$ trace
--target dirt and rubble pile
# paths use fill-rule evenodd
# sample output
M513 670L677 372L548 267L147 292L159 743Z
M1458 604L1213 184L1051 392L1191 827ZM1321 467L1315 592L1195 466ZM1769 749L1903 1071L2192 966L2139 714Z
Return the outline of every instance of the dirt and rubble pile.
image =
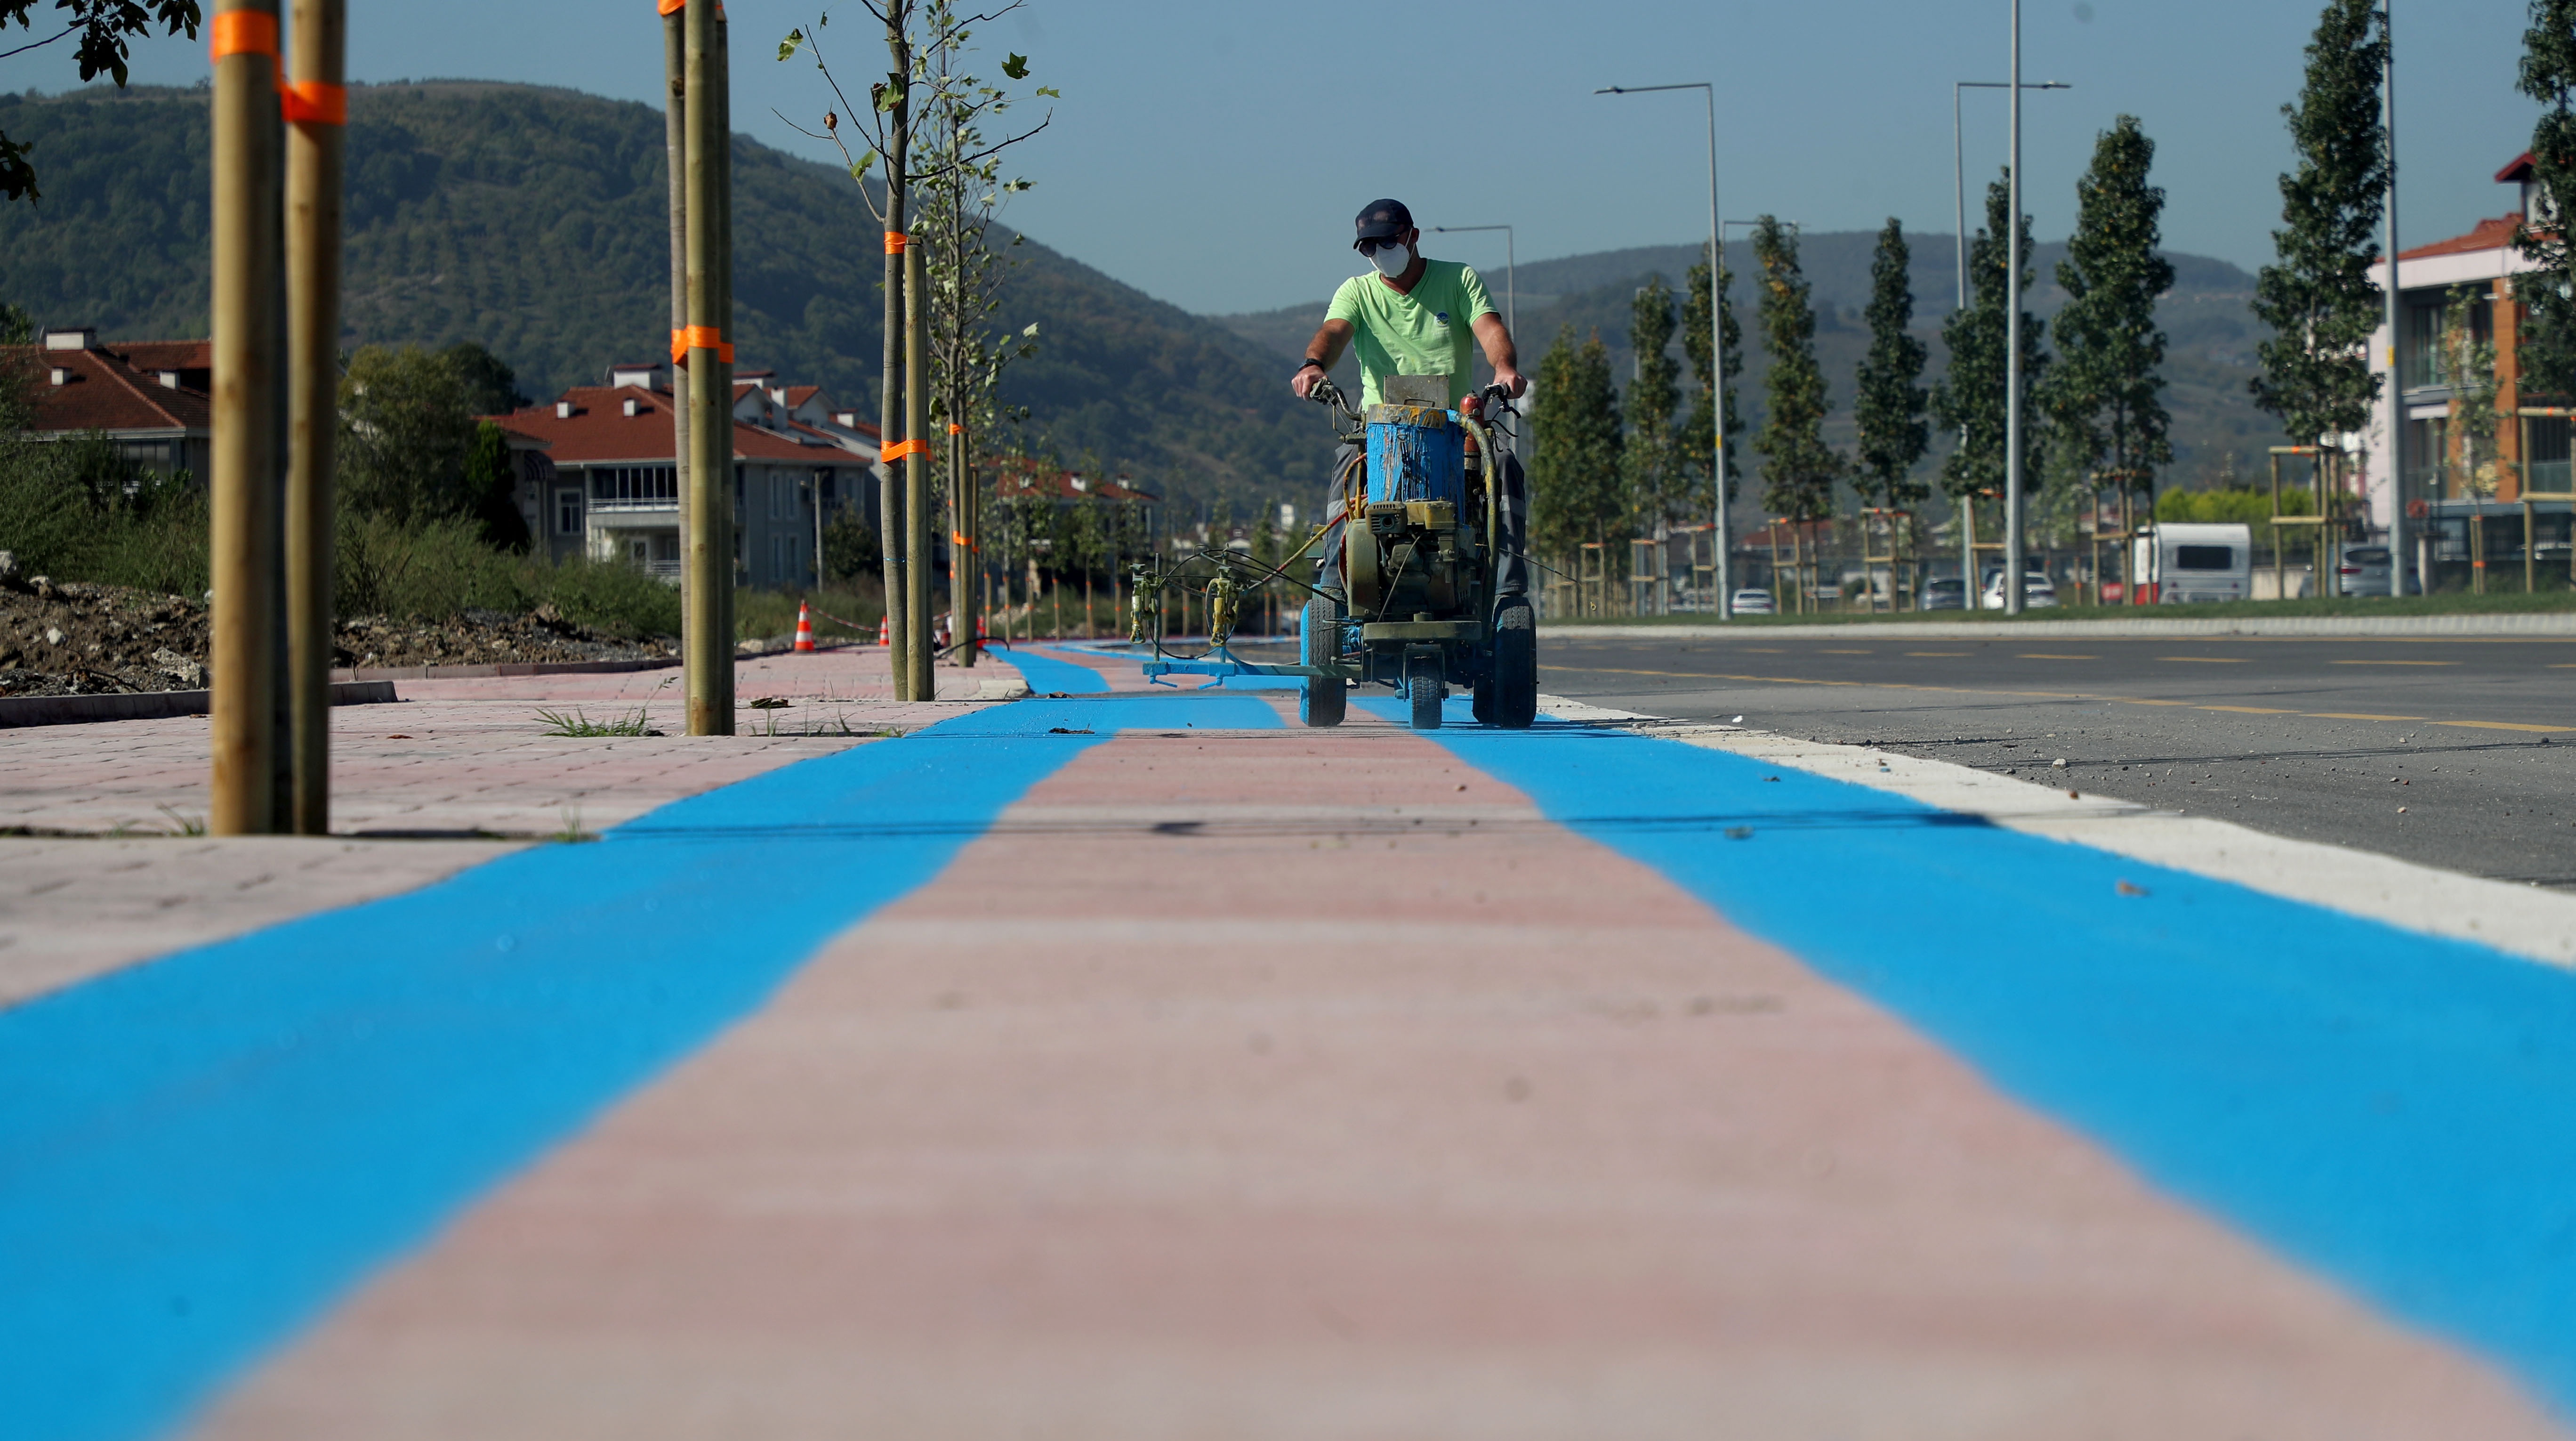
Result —
M8 553L0 551L0 696L92 694L205 688L210 641L208 604L197 598L22 575ZM648 659L676 656L678 648L669 639L620 640L566 620L549 605L525 615L473 609L441 622L372 617L346 618L336 626L333 665L355 668Z

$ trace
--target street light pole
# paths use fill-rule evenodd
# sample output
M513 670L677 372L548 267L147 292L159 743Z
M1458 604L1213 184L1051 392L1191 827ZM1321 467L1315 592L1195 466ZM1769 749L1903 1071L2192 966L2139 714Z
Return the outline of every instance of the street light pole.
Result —
M1960 93L1967 88L2013 90L2016 116L2019 90L2070 90L2072 86L2061 82L1954 82L1954 185L1956 280L1956 309L1964 310L1968 305L1964 196L1964 172ZM1973 535L1968 520L1973 497L1963 499L1959 530L1962 562L1962 582L1966 604L1973 609L1977 603ZM1960 440L1965 444L1964 428ZM2016 225L2015 247L2018 241Z
M1505 234L1507 251L1507 280L1506 323L1517 341L1516 314L1516 245L1513 226L1508 224L1465 226L1432 226L1434 233L1462 233L1499 231Z
M2010 0L2010 130L2008 172L2008 212L2005 238L2008 271L2005 295L2007 356L2006 514L2005 521L2004 609L2007 616L2018 616L2023 610L2022 556L2023 538L2022 493L2023 482L2021 324L2022 257L2020 247L2023 185L2021 143L2021 0Z
M1954 189L1957 308L1966 309L1967 297L1963 149L1961 123L1960 94L1965 88L2002 89L2012 88L2008 82L1954 82ZM2018 88L2022 90L2059 91L2073 89L2068 83L2052 82L2023 82Z
M1716 593L1718 618L1724 622L1734 618L1729 559L1731 539L1726 491L1724 389L1724 356L1721 319L1723 302L1717 283L1722 264L1722 238L1719 220L1713 82L1700 82L1646 87L1602 87L1594 94L1622 94L1697 89L1703 92L1707 104L1710 224L1712 393L1713 588Z
M2383 80L2383 123L2388 162L2388 177L2385 202L2385 245L2388 267L2384 297L2385 320L2389 333L2387 356L2389 408L2391 520L2389 529L2392 597L2406 595L2413 568L2412 555L2406 542L2407 512L2405 453L2407 430L2400 364L2402 346L2398 232L2393 49L2393 0L2382 0L2383 37L2388 43Z

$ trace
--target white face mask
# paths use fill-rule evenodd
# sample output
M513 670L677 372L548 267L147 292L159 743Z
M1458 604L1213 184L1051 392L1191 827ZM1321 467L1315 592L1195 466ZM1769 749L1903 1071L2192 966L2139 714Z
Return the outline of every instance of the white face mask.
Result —
M1371 264L1381 275L1391 279L1400 276L1411 264L1413 257L1410 248L1397 244L1380 244L1369 258Z

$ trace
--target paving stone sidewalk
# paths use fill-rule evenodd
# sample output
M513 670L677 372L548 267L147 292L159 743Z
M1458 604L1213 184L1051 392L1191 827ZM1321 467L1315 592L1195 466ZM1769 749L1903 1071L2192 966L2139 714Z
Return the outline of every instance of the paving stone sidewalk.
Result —
M398 681L399 702L334 710L334 835L329 838L204 838L209 729L205 717L0 729L0 1006L110 968L316 912L414 889L532 841L595 833L687 796L959 713L976 695L1018 684L1008 666L938 671L940 702L913 706L893 701L884 651L875 648L753 658L738 664L738 698L789 700L782 709L742 709L736 737L641 736L576 738L546 735L540 709L612 721L645 711L656 728L679 729L678 671Z

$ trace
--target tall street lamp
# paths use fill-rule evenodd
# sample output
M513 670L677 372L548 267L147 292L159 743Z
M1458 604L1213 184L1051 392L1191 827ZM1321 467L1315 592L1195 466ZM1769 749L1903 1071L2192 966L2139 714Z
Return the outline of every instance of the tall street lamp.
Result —
M1466 226L1432 226L1434 233L1463 233L1500 231L1506 235L1507 263L1507 284L1506 323L1517 341L1516 308L1516 256L1514 227L1508 224Z
M2391 596L2405 596L2413 570L2413 557L2407 545L2406 450L2407 428L2400 362L2402 342L2399 279L2393 47L2393 0L2383 0L2381 14L2387 57L2383 77L2383 119L2388 168L2385 208L2387 275L2384 295L2385 321L2389 334L2387 361L2389 408Z
M1699 89L1706 99L1709 148L1709 206L1711 229L1710 254L1712 294L1711 317L1713 439L1712 461L1714 569L1712 578L1720 621L1733 619L1733 603L1729 559L1731 539L1725 483L1725 433L1723 409L1723 350L1720 296L1716 294L1716 274L1722 263L1722 238L1719 224L1713 82L1700 82L1642 87L1602 87L1595 94L1626 94Z
M1964 180L1960 94L1966 88L2009 89L2008 82L1954 82L1954 176L1956 227L1957 309L1967 308L1967 294L1965 258ZM2026 82L2019 87L2026 90L2072 90L2071 84L2053 82Z
M1960 96L1964 88L2003 89L2014 91L2015 154L2017 158L2019 90L2070 90L2072 86L2059 82L1997 82L1954 82L1954 179L1956 283L1955 309L1964 310L1968 305L1965 251L1964 170ZM1976 605L1976 569L1971 528L1963 518L1959 531L1962 561L1962 585L1970 607ZM2008 303L2018 314L2018 290L2008 298ZM2018 249L2017 219L2012 247ZM2018 186L2017 159L2012 184ZM1972 496L1962 502L1963 506L1973 506Z
M2021 148L2021 0L2010 0L2010 132L2008 157L2007 282L2005 293L2007 366L2005 565L2003 571L2005 614L2018 617L2024 609L2022 569L2023 551L2023 390L2020 299L2023 269L2019 235L2023 210L2023 168Z

